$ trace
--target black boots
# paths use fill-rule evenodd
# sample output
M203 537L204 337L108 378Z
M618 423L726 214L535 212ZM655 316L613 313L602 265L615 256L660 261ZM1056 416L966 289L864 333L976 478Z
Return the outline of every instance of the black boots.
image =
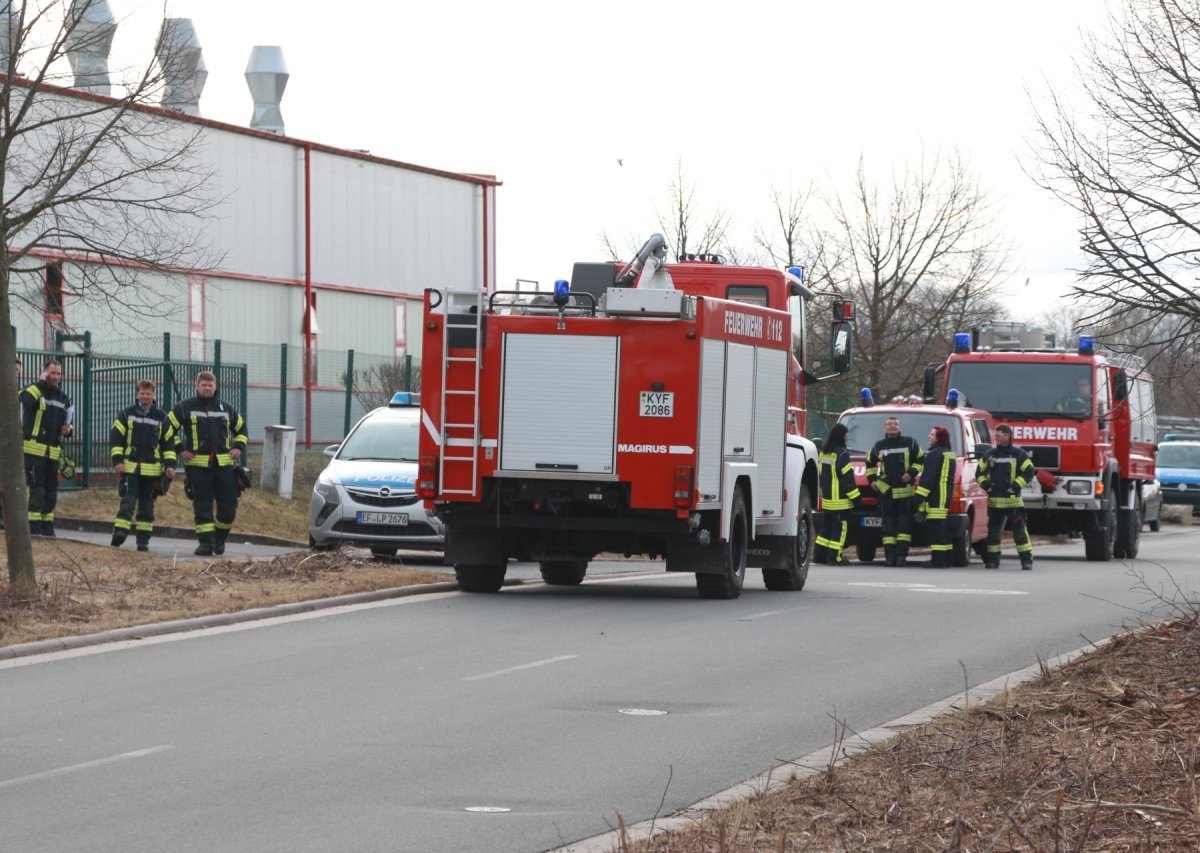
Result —
M214 547L211 540L201 540L198 546L194 551L195 556L214 556Z
M127 534L123 532L113 532L110 544L113 547L121 547L126 540Z
M1019 555L1022 570L1029 571L1033 569L1033 558L1031 552L1023 552Z
M884 545L884 565L890 567L897 566L897 548L893 545Z

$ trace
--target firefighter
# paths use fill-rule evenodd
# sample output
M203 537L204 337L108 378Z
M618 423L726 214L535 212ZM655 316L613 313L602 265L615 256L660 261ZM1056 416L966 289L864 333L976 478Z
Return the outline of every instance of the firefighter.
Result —
M1030 453L1012 443L1012 428L1006 424L999 424L994 429L994 446L985 453L977 468L976 479L988 495L988 533L985 569L999 569L1002 535L1006 525L1010 527L1023 570L1033 570L1032 546L1026 525L1022 490L1036 474Z
M1086 376L1082 376L1077 379L1077 387L1074 394L1059 402L1055 406L1056 411L1065 413L1088 414L1092 413L1092 398L1091 379Z
M136 547L138 551L147 551L153 528L155 502L160 489L164 468L174 475L176 454L168 437L167 414L155 405L155 385L150 380L140 380L136 387L136 402L120 413L114 421L110 434L111 454L114 471L119 481L120 499L110 545L120 548L132 528L136 530ZM133 518L136 505L136 524Z
M184 464L186 491L192 500L198 545L194 552L198 557L224 554L226 541L236 516L238 499L236 469L248 443L244 419L232 406L217 396L215 375L207 370L197 374L195 396L176 405L168 416L168 435Z
M20 395L26 480L30 488L28 514L31 535L55 537L54 512L57 501L59 463L62 455L61 441L72 434L74 409L69 397L60 387L63 374L61 363L54 359L48 359L45 363L41 377L22 391Z
M821 530L815 541L814 560L817 564L844 565L848 563L842 552L847 538L848 522L851 510L861 495L854 479L853 466L846 445L848 428L840 423L834 426L822 447L819 457L819 479L821 496L822 522Z
M918 511L918 517L924 517L926 535L931 551L931 558L927 566L935 568L950 568L952 545L947 521L949 501L956 481L956 457L951 449L950 434L947 428L939 425L933 427L929 434L929 447L924 456L924 468L915 492L921 502Z
M886 566L905 566L912 536L914 482L922 470L923 452L916 440L901 434L901 424L897 417L887 417L884 425L885 437L874 444L866 459L868 483L880 496L881 528Z

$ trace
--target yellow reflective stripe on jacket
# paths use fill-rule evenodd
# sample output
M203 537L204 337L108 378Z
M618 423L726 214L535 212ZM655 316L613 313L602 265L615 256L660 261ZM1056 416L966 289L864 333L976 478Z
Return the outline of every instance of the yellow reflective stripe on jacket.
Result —
M49 445L33 440L25 440L23 443L23 452L28 455L39 457L48 457L57 461L61 456L61 447Z

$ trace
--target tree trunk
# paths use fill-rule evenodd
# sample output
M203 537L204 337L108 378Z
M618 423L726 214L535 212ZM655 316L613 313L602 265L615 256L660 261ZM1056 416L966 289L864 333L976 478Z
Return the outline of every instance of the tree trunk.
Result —
M0 401L4 401L0 406L0 488L5 496L3 505L6 549L9 573L9 598L28 599L37 596L37 586L28 521L28 496L24 474L21 428L17 405L13 404L19 392L15 375L15 345L10 333L11 319L9 304L9 274L6 259L0 257Z

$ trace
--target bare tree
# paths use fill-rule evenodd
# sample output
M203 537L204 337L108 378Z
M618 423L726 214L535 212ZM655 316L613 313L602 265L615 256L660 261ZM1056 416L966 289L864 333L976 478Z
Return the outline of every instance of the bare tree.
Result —
M881 396L915 392L925 363L943 358L954 333L1002 316L996 296L1008 268L1008 246L996 230L994 204L957 152L948 157L937 155L893 172L890 186L881 186L870 178L861 156L851 191L833 194L829 202L833 224L809 244L817 259L809 266L812 285L855 300L858 307L857 376Z
M1087 38L1077 71L1083 97L1069 96L1051 89L1049 105L1038 114L1034 179L1081 215L1081 247L1088 260L1074 289L1081 297L1092 298L1090 320L1129 329L1131 317L1180 317L1184 323L1156 325L1162 331L1169 329L1193 344L1200 338L1200 306L1196 284L1200 261L1200 71L1195 61L1200 52L1200 3L1195 0L1129 0L1110 11L1105 33Z
M24 298L39 315L44 309L41 282L47 263L62 264L73 296L119 309L147 305L147 289L136 286L142 272L208 266L217 259L206 254L196 235L204 232L197 221L215 202L204 189L210 176L199 160L200 126L181 122L156 107L161 101L173 52L172 29L165 27L155 53L160 59L119 73L121 79L110 89L108 76L79 58L107 53L115 24L103 0L0 0L0 223L5 245L0 255L0 395L0 400L15 400L14 344L9 332L15 306ZM28 528L20 425L13 405L0 405L0 486L3 490L10 596L35 596L37 587Z
M812 229L809 211L816 192L811 183L802 189L791 188L785 193L774 185L770 190L769 199L772 212L770 226L756 225L754 229L754 244L766 257L771 265L784 268L798 266L813 262L814 241L811 237Z

